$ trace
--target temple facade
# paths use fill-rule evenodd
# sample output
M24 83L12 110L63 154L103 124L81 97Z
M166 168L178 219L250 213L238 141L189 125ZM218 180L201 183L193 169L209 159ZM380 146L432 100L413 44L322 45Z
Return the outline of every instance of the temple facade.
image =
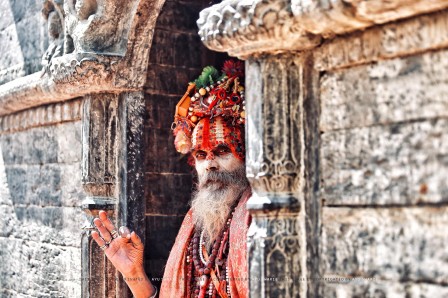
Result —
M210 1L174 0L74 0L0 1L0 297L132 297L122 279L90 236L92 221L100 210L106 210L118 226L126 225L145 239L145 270L156 285L160 285L165 263L188 205L195 178L185 159L174 150L171 128L175 106L191 80L198 76L205 65L219 66L229 56L246 61L246 172L254 193L247 205L253 218L247 239L250 297L448 297L448 233L448 93L448 2L443 0L313 1L297 0L225 0L212 6Z

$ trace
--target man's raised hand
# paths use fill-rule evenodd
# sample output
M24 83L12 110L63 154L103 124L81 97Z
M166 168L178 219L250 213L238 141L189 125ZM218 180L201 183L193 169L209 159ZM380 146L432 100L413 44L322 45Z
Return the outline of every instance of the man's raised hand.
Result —
M99 218L94 218L94 223L99 232L93 231L92 236L98 245L102 247L107 257L119 272L120 271L125 278L133 276L140 273L144 273L143 264L143 256L144 246L139 236L135 232L119 235L116 229L108 217L106 211L99 211ZM115 235L116 239L113 239L113 235Z

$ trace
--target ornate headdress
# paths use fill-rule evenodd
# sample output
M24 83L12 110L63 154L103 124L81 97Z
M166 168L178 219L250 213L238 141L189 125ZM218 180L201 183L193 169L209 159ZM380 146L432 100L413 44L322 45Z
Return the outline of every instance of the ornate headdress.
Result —
M185 94L179 102L176 107L173 126L173 131L175 138L174 144L178 152L185 154L197 149L205 149L209 150L219 144L224 143L229 146L235 156L243 160L245 155L244 140L245 108L244 88L241 83L244 77L244 64L240 61L229 60L224 63L222 75L212 66L205 67L201 75L194 83L190 83Z

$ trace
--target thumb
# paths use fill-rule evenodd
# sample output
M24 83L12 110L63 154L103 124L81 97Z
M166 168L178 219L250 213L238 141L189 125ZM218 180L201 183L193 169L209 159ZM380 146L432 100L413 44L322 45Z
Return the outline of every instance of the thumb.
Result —
M133 244L135 248L139 249L143 249L143 244L140 237L133 231L130 236L132 243Z

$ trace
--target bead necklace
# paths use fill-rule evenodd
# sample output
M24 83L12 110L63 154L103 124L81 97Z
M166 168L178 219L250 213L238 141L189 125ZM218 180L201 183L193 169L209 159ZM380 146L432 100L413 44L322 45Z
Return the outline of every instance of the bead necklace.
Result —
M187 276L187 297L198 297L202 298L207 296L212 298L217 297L218 291L211 279L211 273L213 268L215 268L215 276L212 278L218 278L218 284L222 281L226 281L226 288L222 290L227 291L227 296L230 297L229 276L228 277L227 259L229 247L229 231L231 220L233 216L235 205L230 213L225 225L214 242L212 248L212 249L207 261L203 251L205 250L204 237L204 232L195 231L193 236L189 241L189 245L187 249L187 262L186 266Z

